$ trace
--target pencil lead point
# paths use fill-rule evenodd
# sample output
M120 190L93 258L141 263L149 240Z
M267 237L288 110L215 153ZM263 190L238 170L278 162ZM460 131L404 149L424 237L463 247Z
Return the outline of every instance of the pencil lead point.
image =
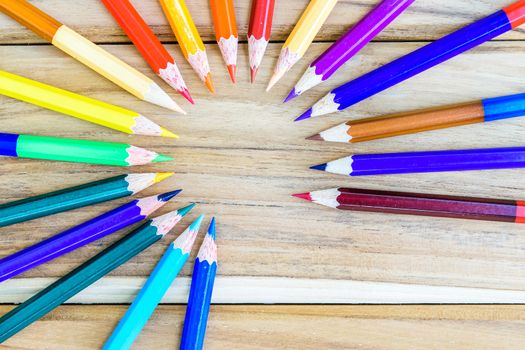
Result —
M283 73L279 72L275 72L271 78L267 86L266 91L267 92L279 81L284 74L284 71Z
M215 92L214 86L211 77L211 73L208 73L206 77L205 78L204 83L210 92L213 93Z
M212 218L209 225L207 233L215 240L216 238L215 218L216 217L212 217Z
M253 84L255 82L257 73L258 72L258 68L250 68L251 71L250 74L251 83Z
M179 138L179 136L168 130L162 127L161 128L160 132L161 130L160 136L164 137L173 138Z
M312 201L312 199L309 192L304 193L292 194L292 196L303 199L308 201Z
M319 141L323 141L323 140L320 134L316 134L311 136L310 136L305 139L308 140L312 140Z
M152 162L165 162L173 160L174 158L161 154L158 154L155 159L152 160Z
M322 163L322 164L311 166L310 169L315 170L325 171L326 169L327 164L326 163Z
M196 204L195 203L191 203L191 204L185 207L178 209L177 212L181 217L183 217L194 208Z
M296 94L296 91L294 87L290 92L288 96L284 99L283 103L285 103L289 101L298 96L298 94Z
M302 114L293 121L299 121L310 118L312 114L312 108L310 108Z
M196 104L195 103L191 95L187 89L183 89L178 91L180 95L181 95L188 101L192 104Z
M158 183L171 176L175 173L172 172L160 172L155 174L154 183Z
M200 214L198 218L194 220L190 226L189 225L190 230L194 231L198 231L202 222L204 218L204 214Z
M177 195L183 190L181 189L179 189L174 191L168 192L158 195L158 199L161 201L166 202L168 201Z
M236 83L236 65L227 65L227 68L231 79L234 84Z

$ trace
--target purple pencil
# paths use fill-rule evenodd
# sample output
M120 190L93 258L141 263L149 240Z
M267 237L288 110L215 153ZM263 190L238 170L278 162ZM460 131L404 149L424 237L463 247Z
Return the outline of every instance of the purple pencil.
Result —
M330 78L340 67L354 56L416 0L382 0L382 1L316 59L312 62L303 75L284 101L284 103L300 95L306 91L323 82Z
M508 148L494 148L463 150L453 150L418 152L353 155L329 162L310 167L310 168L338 174L354 176L412 173L481 170L512 168L525 168L525 147L510 147Z
M182 191L180 190L179 190L135 200L121 206L47 239L4 258L0 259L0 282L4 281L21 273L58 257L128 226L138 222L144 219L161 207L172 198Z
M525 23L525 0L521 0L513 4L448 35L370 72L358 78L348 82L334 89L301 115L295 119L296 121L319 116L345 109L439 64L515 28Z

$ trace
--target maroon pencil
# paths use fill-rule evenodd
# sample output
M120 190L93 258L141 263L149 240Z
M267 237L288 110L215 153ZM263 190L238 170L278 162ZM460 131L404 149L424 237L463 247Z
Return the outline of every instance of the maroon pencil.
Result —
M343 210L349 210L426 216L456 218L479 220L525 223L525 201L475 198L440 195L383 191L348 188L336 188L298 194L293 194L293 196L326 206Z

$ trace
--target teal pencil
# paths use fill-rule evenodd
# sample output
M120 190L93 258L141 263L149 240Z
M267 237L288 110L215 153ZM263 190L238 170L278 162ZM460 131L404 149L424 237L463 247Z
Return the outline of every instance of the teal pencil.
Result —
M204 216L200 215L168 248L156 266L139 293L121 320L104 346L102 350L122 350L129 349L148 321L150 317L168 289L188 259L192 247Z
M155 218L147 222L132 232L41 291L0 318L0 344L45 315L104 276L129 260L159 240L167 233L190 211L194 204Z

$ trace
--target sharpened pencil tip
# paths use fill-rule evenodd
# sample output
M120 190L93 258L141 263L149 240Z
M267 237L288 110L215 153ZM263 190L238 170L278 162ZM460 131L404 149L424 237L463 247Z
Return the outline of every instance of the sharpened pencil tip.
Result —
M195 203L191 203L191 204L185 207L178 209L177 212L179 215L183 217L184 216L194 208L196 204Z
M294 120L295 122L310 118L312 114L312 108L310 108Z
M212 217L212 218L209 225L207 233L215 240L216 238L215 218L216 217Z
M204 214L201 214L197 219L193 221L189 228L194 231L198 231L202 222L204 218Z
M227 68L231 79L234 84L236 83L236 65L228 65Z
M284 72L275 72L271 78L267 86L266 91L267 92L279 81L284 74Z
M308 140L323 141L323 140L320 134L317 134L310 136L304 139Z
M158 195L158 199L161 201L166 202L168 201L177 195L183 190L181 189L176 190Z
M326 163L322 163L322 164L311 166L310 169L315 170L325 171L326 169L327 164Z
M295 88L293 89L292 89L288 95L284 100L283 103L285 103L289 101L298 96L298 94L296 94L296 92Z
M174 158L161 154L158 154L155 159L152 160L152 162L163 162L172 161Z
M169 177L170 177L175 173L171 172L160 172L155 174L154 183L158 183Z
M205 78L204 83L210 92L213 93L215 92L214 86L211 78L211 74L209 72Z
M188 101L192 104L196 104L195 103L191 95L187 89L183 89L185 90L178 90L179 94L181 95Z
M168 130L162 127L161 128L161 132L160 136L170 138L179 138L179 136Z
M258 68L250 68L250 80L252 84L255 82L257 73L258 72Z
M309 192L305 193L293 194L291 195L298 198L304 199L308 201L312 201L312 199Z

